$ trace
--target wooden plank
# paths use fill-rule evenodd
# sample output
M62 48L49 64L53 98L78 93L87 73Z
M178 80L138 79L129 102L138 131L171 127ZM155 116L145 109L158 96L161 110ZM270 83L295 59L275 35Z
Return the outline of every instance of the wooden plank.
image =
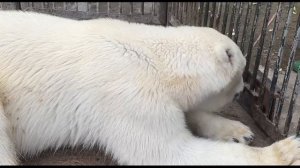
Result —
M91 2L89 3L88 4L88 11L94 13L98 13L98 3L96 2Z
M77 11L77 3L75 2L67 2L65 3L66 7L66 10L69 11Z
M98 12L102 14L107 14L108 5L107 2L99 2L98 5Z
M88 3L86 2L78 2L78 11L84 12L88 12Z
M16 10L17 8L16 9L17 3L18 2L1 2L1 4L0 9L3 10Z
M159 9L159 20L161 24L162 25L167 26L168 16L167 14L168 10L168 2L160 2Z

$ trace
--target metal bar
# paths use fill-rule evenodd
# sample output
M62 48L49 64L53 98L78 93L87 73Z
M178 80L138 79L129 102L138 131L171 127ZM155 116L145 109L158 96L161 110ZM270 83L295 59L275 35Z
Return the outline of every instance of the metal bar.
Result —
M190 25L195 25L195 17L197 13L196 6L196 2L191 2L191 12L190 21Z
M165 10L166 8L165 15L165 19L166 23L165 21L165 26L168 26L169 24L170 16L172 15L168 15L172 13L169 12L169 2L166 2L165 7L166 5Z
M296 135L298 138L300 131L300 118L299 118L296 130Z
M122 12L123 8L123 3L121 1L119 5L120 7L120 12L119 10L120 15L121 15L123 11Z
M187 12L187 10L186 9L188 4L186 3L188 2L184 2L182 11L183 15L182 13L182 21L181 22L184 26L186 24Z
M195 7L194 8L194 14L193 12L194 18L194 24L192 25L197 26L198 22L199 11L199 7L198 2L194 2Z
M202 24L203 20L202 18L203 14L204 6L204 2L200 2L200 8L199 13L200 11L199 16L199 20L198 24L199 26L203 26L203 22Z
M171 15L174 11L174 2L170 2L170 4L168 5L170 8L169 12Z
M160 2L159 16L159 20L161 24L161 25L166 26L168 25L168 20L169 22L168 15L168 2Z
M297 30L298 25L299 27L300 21L300 11L298 15L296 28Z
M192 2L185 2L187 3L186 10L186 15L185 22L186 20L186 25L191 25L191 18L192 6Z
M204 3L206 4L205 7L204 21L204 25L205 27L208 26L208 21L209 7L209 2Z
M180 7L180 18L179 18L181 25L183 22L184 8L184 2L181 2Z
M276 13L275 21L274 22L273 31L271 37L271 39L269 43L265 66L262 80L261 84L262 88L261 88L259 96L260 98L260 106L262 106L263 102L263 96L265 92L266 81L267 81L269 71L270 61L270 53L272 49L273 44L274 44L276 33L278 30L279 25L279 21L281 14L281 2L279 2L278 5Z
M195 26L197 23L198 9L197 2L193 2L193 12L194 10L193 15L193 25Z
M271 2L267 3L267 5L264 20L262 30L262 37L261 37L259 45L257 51L255 63L253 72L252 81L250 85L250 90L253 90L255 86L256 76L257 78L257 73L260 63L264 42L265 37L266 35L267 25L269 20L271 7Z
M155 14L155 2L152 2L151 13L152 18Z
M232 38L233 29L234 25L235 17L236 7L237 3L234 3L232 9L232 13L230 19L229 32L228 37L231 38Z
M285 123L284 130L283 134L284 133L286 136L289 130L292 118L294 112L294 108L295 102L297 98L299 91L300 87L299 78L300 71L297 71L296 81L295 82L292 97L290 103L288 112L287 117ZM291 72L291 68L294 61L297 49L300 36L300 28L299 26L296 35L294 39L293 47L291 52L290 55L289 66L287 73L288 73L286 79L287 77L287 81L289 80L289 76Z
M269 46L269 50L268 53L265 67L264 72L264 77L262 83L264 84L264 80L268 77L270 61L269 62L269 57L270 51L273 45L273 41L275 40L275 35L278 30L279 26L279 21L281 17L281 13L282 9L281 10L282 2L278 3L278 6L275 19L272 36L272 41ZM273 120L272 115L273 117L274 108L275 102L276 104L276 99L274 99L274 95L273 97L275 91L273 91L270 89L269 103L270 109L271 110L267 111L267 117L271 120ZM277 115L275 115L275 126L278 126L279 116ZM264 88L262 88L261 93L262 94L264 94ZM264 86L266 85L262 85Z
M191 2L186 2L186 12L185 23L186 25L190 25L190 21L191 11Z
M283 82L282 87L280 94L279 100L279 104L278 104L276 112L279 113L282 111L284 100L285 100L284 97L288 84L290 77L290 76L292 69L295 57L296 50L298 45L299 35L300 35L300 31L299 26L297 32L297 33L294 40L292 51L291 51L288 63L287 71L285 73Z
M187 25L189 24L189 15L190 9L189 11L190 2L185 2L186 6L185 4L185 10L184 8L185 11L184 24Z
M169 25L169 22L170 18L169 20L170 15L168 14L170 14L169 9L169 2L165 2L165 11L164 13L165 17L164 15L165 19L164 18L165 22L165 24L164 22L165 26L167 26ZM162 8L160 9L164 9L164 8Z
M218 31L219 29L220 21L222 10L222 6L223 8L222 2L220 2L218 7L216 21L216 25L215 26Z
M257 20L258 22L259 9L261 4L260 2L256 4L256 8L254 18L253 20L251 33L248 47L248 50L246 58L246 64L245 71L246 73L249 69L251 59L253 44L254 34L256 30Z
M183 23L183 19L184 9L184 4L186 3L182 2L181 5L180 18L181 25Z
M170 9L172 10L169 11L170 17L173 16L174 16L176 7L175 6L176 3L175 2L171 2L171 6Z
M182 24L186 24L187 12L187 4L188 6L187 2L184 2L183 7L183 11L182 20Z
M21 2L15 2L16 10L21 10Z
M225 34L227 21L228 17L228 14L229 6L228 2L226 2L225 7L224 16L223 16L222 31L220 31L224 34Z
M144 9L145 5L143 1L141 4L141 10L143 16L144 14Z
M180 7L180 3L178 2L176 2L176 8L175 19L179 20L179 15Z
M299 118L296 130L296 136L299 136L300 130L300 118ZM298 74L299 72L298 70L297 77L300 78L298 76L300 75Z
M194 7L195 3L196 2L190 2L190 16L189 25L194 25L194 21L195 11L195 5Z
M210 16L211 16L210 19L209 23L209 27L211 27L212 29L214 22L216 7L216 2L213 2L212 7L212 12Z
M130 2L130 15L132 18L133 12L133 2Z
M107 2L107 15L111 14L110 13L110 4L111 3Z
M191 22L192 24L191 25L195 26L196 24L196 18L198 10L197 9L196 10L197 6L196 2L192 2L192 9L191 16L192 14L191 18Z
M281 42L277 57L274 71L271 85L270 90L270 94L273 95L275 91L275 87L277 83L278 78L278 74L280 67L282 59L284 49L286 41L287 33L288 35L288 30L291 19L292 9L293 3L290 3L289 6L289 12L288 17L284 26L283 30L284 30L281 38ZM277 116L278 120L279 120L281 113L281 111L276 111L275 116ZM274 106L275 102L273 98L271 98L270 101L270 106ZM272 116L273 111L268 111L269 116ZM278 126L278 122L279 121L275 120L275 125ZM280 96L282 96L282 93L280 93ZM271 110L271 108L269 109Z
M243 54L245 49L244 47L246 36L247 28L249 24L250 20L249 13L251 14L252 12L252 3L250 2L248 2L246 16L245 15L245 20L244 24L242 37L240 47L241 45L241 50Z
M290 125L294 111L295 99L296 101L299 92L300 86L300 81L299 77L300 71L297 72L296 80L294 86L292 95L289 107L287 116L284 129L283 134L286 135L287 135L290 128ZM297 47L297 44L296 46L294 42L295 47L294 45L293 48L293 50L294 54ZM298 43L298 39L300 34L299 35L297 31L297 38L296 36L297 41L296 44Z
M97 2L96 5L96 13L99 13L99 2ZM66 1L65 3L65 8L67 8ZM122 3L119 3L119 7L120 5Z
M234 41L236 44L238 40L240 27L241 22L240 18L241 19L243 7L243 3L242 2L238 3L240 4L238 10L239 11L238 14L235 28L234 31L235 29Z

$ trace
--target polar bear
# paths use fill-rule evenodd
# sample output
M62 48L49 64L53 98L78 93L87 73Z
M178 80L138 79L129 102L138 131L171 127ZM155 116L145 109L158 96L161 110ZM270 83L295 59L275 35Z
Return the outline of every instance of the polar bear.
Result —
M110 19L100 19L79 21L31 12L1 11L0 18L0 164L19 164L18 154L33 156L48 148L57 149L64 146L74 147L80 145L87 147L98 145L105 148L106 152L112 154L114 159L120 164L138 165L142 164L157 165L209 165L291 164L300 157L300 140L293 136L263 148L251 147L247 145L254 135L248 127L239 122L223 118L212 113L231 101L243 88L242 74L245 64L245 59L237 45L226 36L211 28L187 26L175 27L166 27L132 23ZM202 136L195 136L193 132Z

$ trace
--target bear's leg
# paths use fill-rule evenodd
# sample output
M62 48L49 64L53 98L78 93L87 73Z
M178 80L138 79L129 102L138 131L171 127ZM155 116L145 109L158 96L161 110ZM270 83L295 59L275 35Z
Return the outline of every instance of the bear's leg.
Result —
M295 165L299 164L300 154L300 139L295 137L296 136L292 136L287 138L272 144L272 145L265 147L251 147L244 144L235 143L231 142L211 141L206 139L199 138L194 144L190 143L190 151L196 154L188 157L192 158L196 155L200 156L199 160L201 164L214 165ZM195 152L197 149L202 152Z
M11 140L9 136L9 129L10 129L8 120L4 114L4 110L2 102L0 100L0 165L15 165L18 163L16 153L13 142Z
M186 114L188 123L193 132L197 135L217 140L232 141L241 143L248 144L253 140L254 136L249 127L238 121L231 120L212 113L205 112L201 112L197 111L199 112L190 112Z
M120 164L139 165L139 164L156 165L260 165L264 164L287 165L294 163L294 161L300 158L300 142L299 138L291 137L278 142L266 147L251 147L247 145L239 143L219 141L213 141L209 139L201 138L192 135L190 131L186 127L184 113L176 110L165 110L169 107L166 107L164 111L139 111L139 113L128 115L123 115L107 123L111 123L115 126L110 128L108 142L111 144L107 146ZM105 135L100 133L99 138Z

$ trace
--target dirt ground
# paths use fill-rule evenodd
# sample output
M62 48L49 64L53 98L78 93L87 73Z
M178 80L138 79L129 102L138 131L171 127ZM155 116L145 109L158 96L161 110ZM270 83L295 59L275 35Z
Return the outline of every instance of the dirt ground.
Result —
M104 154L103 150L99 150L95 148L89 150L85 150L79 146L78 149L72 149L74 150L68 148L64 149L60 149L56 152L51 151L47 151L36 157L32 158L22 158L22 164L25 165L117 165L116 161L113 161L111 156ZM255 137L254 141L249 146L257 146L262 147L270 145L273 141L265 135L252 119L248 113L237 103L233 102L227 106L222 110L222 115L226 117L231 119L240 121L245 124L249 126L254 133Z

